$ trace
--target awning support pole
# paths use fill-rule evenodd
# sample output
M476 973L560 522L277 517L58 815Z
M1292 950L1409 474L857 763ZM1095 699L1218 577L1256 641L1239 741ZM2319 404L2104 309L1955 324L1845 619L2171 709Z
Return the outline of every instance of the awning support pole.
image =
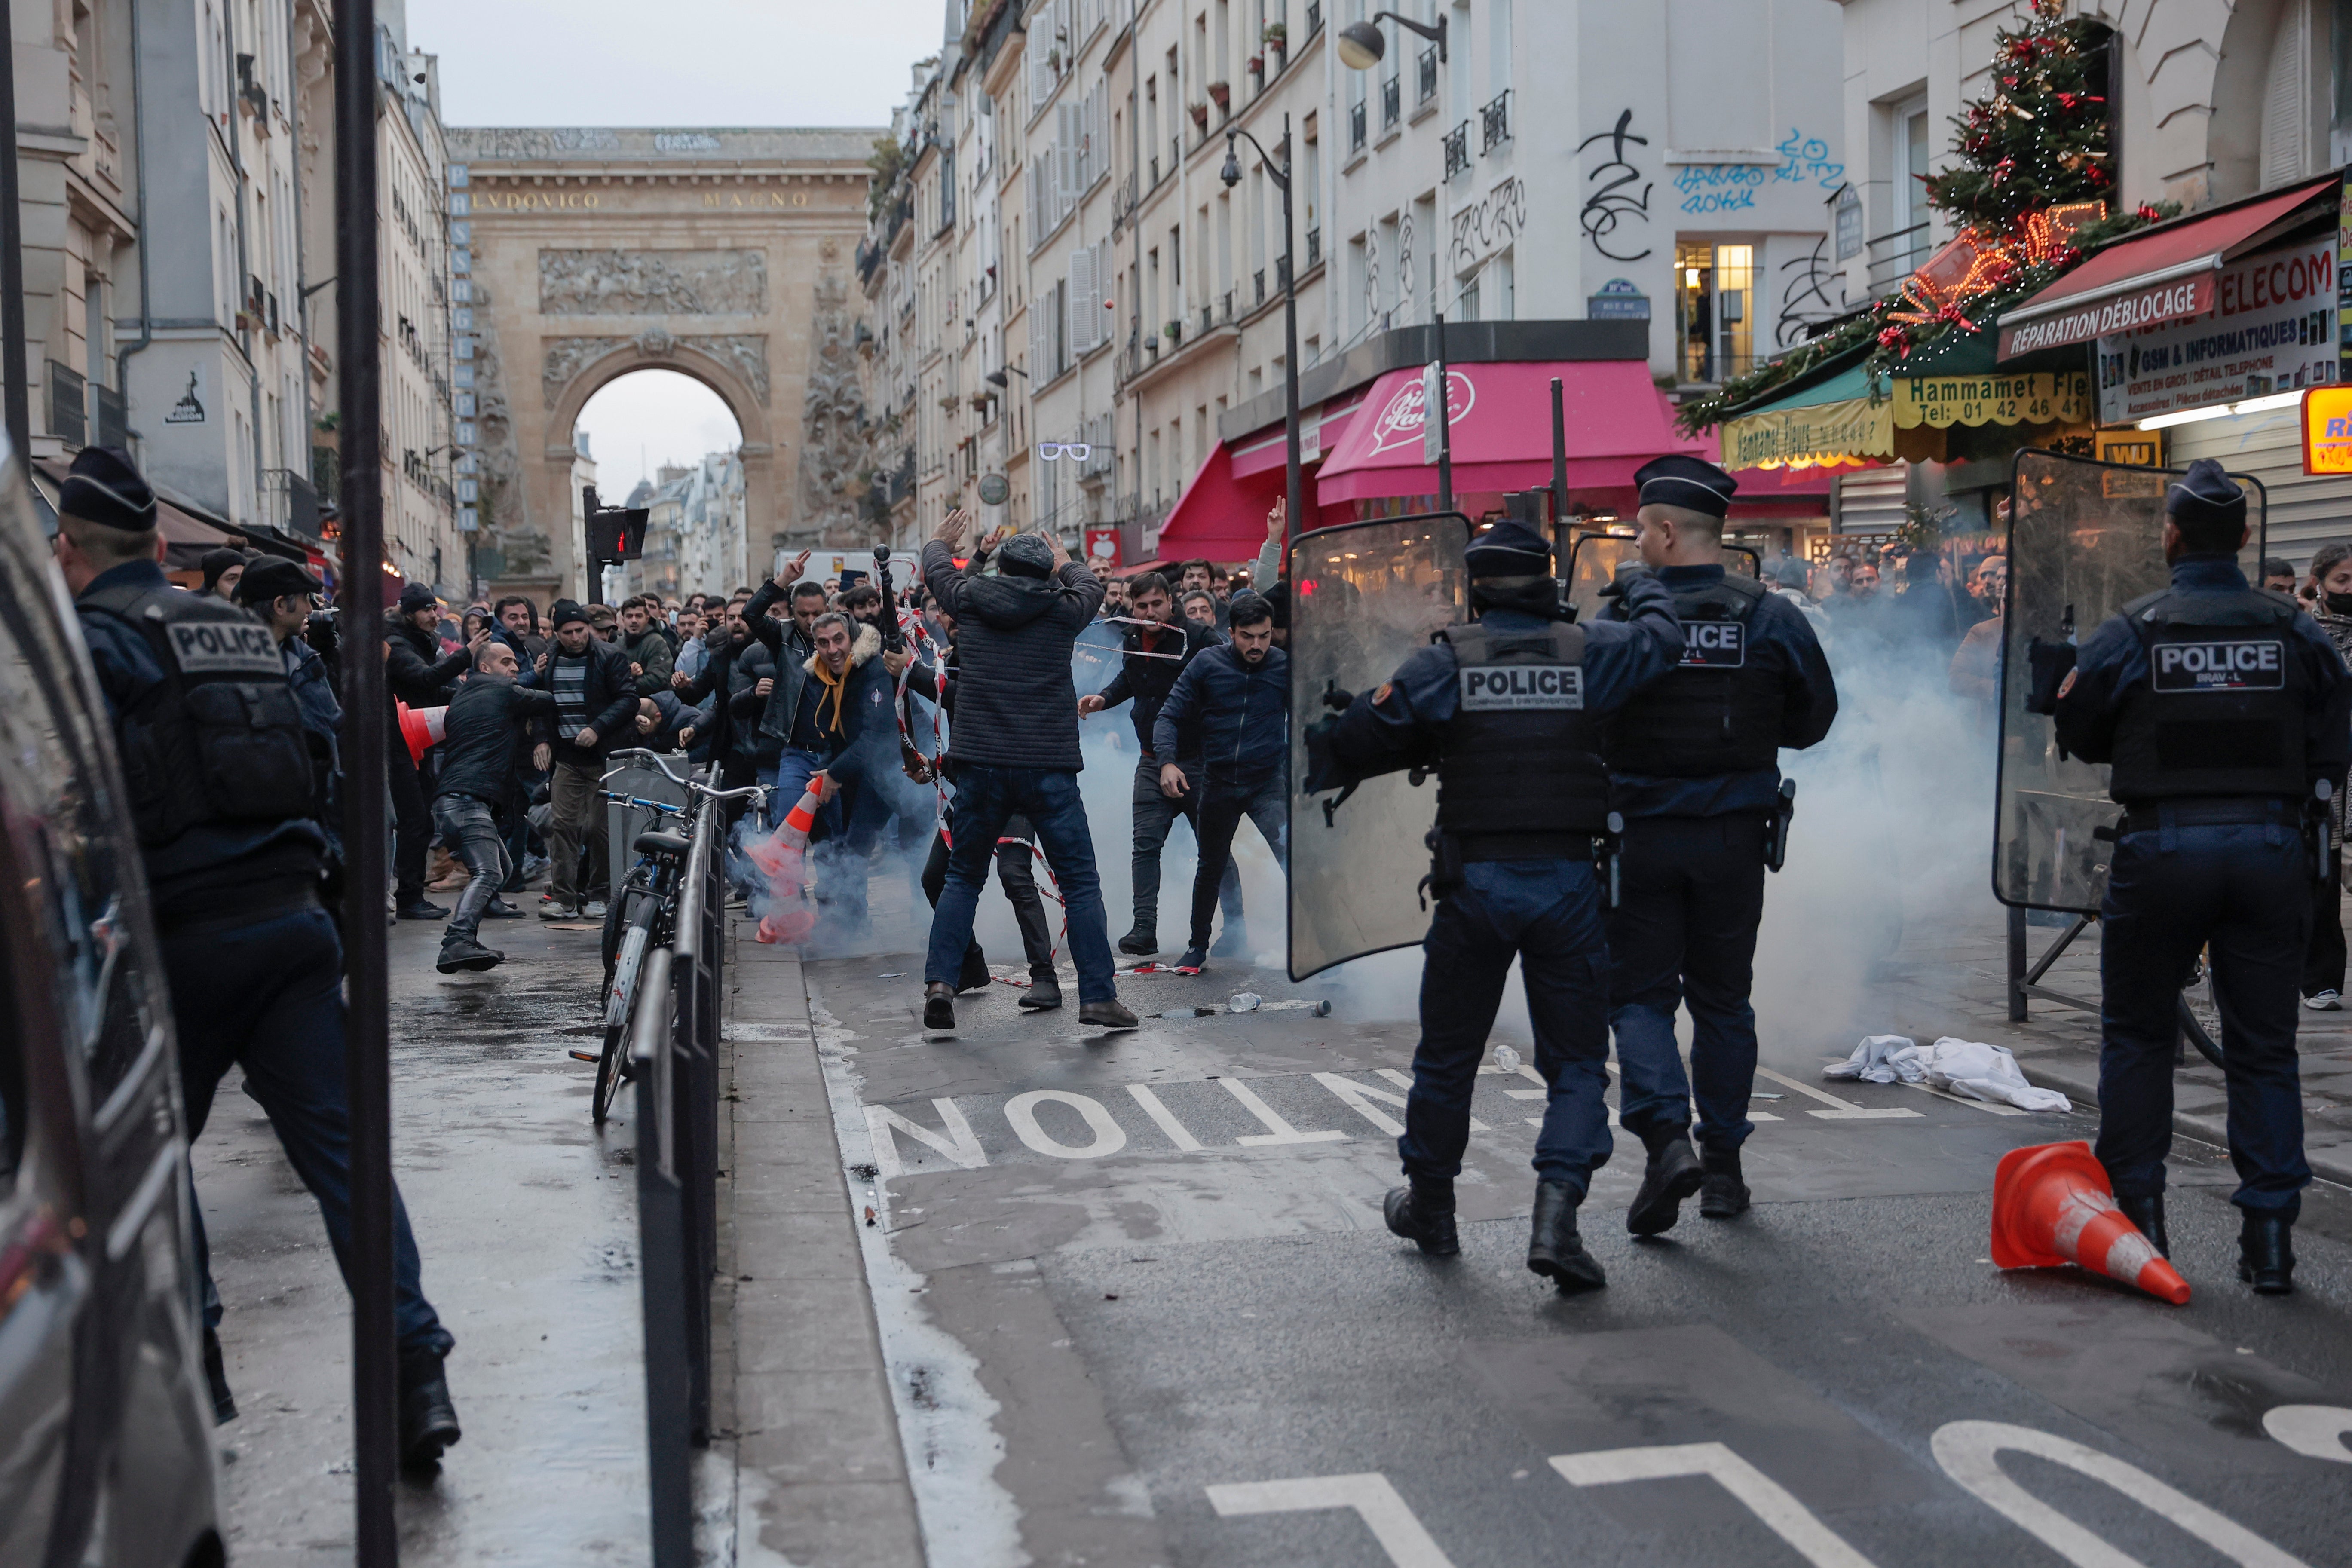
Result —
M1549 382L1549 400L1553 504L1553 520L1556 524L1565 520L1567 515L1568 499L1564 424L1563 384L1559 377L1552 377Z
M1433 411L1425 411L1424 417L1437 417L1440 432L1438 467L1438 511L1453 511L1454 505L1452 476L1450 424L1450 372L1446 353L1446 317L1443 311L1435 314L1438 407Z

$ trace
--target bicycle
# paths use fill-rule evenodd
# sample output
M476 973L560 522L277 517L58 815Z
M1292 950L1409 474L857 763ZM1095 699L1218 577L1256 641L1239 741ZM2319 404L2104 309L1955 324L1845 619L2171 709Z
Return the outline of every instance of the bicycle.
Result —
M649 810L677 826L676 831L661 826L640 831L631 846L639 858L613 892L600 944L604 966L604 1033L592 1101L592 1121L602 1128L622 1084L627 1080L626 1042L644 958L656 945L674 940L677 895L701 810L713 803L765 796L766 787L755 784L721 792L677 772L658 753L635 749L613 752L611 760L642 761L689 792L688 805L680 805L600 788L599 795L607 801ZM614 766L599 782L606 782L625 769ZM586 1052L573 1051L575 1059L591 1060Z

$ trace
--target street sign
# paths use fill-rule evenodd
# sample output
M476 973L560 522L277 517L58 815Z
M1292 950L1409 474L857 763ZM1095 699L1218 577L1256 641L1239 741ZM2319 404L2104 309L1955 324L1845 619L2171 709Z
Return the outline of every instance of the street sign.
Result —
M992 473L984 476L979 480L978 494L982 504L992 506L1003 505L1010 497L1009 482L1003 475Z
M1424 464L1434 467L1440 460L1444 442L1444 427L1447 416L1444 370L1441 363L1433 362L1425 365L1423 379L1423 455Z

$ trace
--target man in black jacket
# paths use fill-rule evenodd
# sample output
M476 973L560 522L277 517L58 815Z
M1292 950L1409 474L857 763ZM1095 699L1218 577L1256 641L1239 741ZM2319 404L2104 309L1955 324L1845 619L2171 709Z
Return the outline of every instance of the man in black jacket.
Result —
M809 664L815 652L814 626L826 608L822 584L803 579L809 552L804 552L761 586L742 613L750 634L763 645L774 662L765 689L758 690L759 782L770 785L769 823L779 822L801 798L811 777L826 767L833 748L817 722L817 708L824 692ZM781 597L788 600L790 618L782 620L770 612ZM838 830L839 810L828 809L827 821Z
M540 908L542 917L602 916L603 890L609 881L603 804L599 796L606 757L615 746L632 743L637 687L622 649L592 635L588 615L579 604L560 600L552 614L556 642L543 656L539 685L555 698L550 789L551 890ZM587 891L583 895L579 869L583 846L590 853Z
M1133 929L1118 942L1118 952L1145 956L1158 952L1157 928L1162 848L1175 821L1182 817L1199 836L1199 791L1189 787L1172 798L1161 789L1161 763L1177 762L1185 779L1196 782L1206 775L1201 763L1202 730L1197 721L1181 729L1176 757L1161 758L1155 754L1153 730L1161 707L1177 679L1199 652L1220 645L1214 632L1177 616L1167 580L1157 572L1139 574L1127 587L1132 618L1155 624L1127 627L1121 667L1097 694L1080 699L1078 710L1083 717L1128 701L1141 752L1131 786ZM1227 932L1239 931L1244 916L1238 873L1229 856L1221 874L1220 893Z
M973 915L996 840L1012 815L1024 815L1035 828L1064 896L1084 1023L1111 1028L1135 1028L1136 1016L1119 1003L1090 834L1076 775L1082 764L1071 668L1072 644L1101 602L1101 583L1056 542L1034 535L1017 535L999 548L997 577L968 576L953 561L969 524L962 511L951 512L922 552L923 577L933 598L958 624L957 719L950 738L949 763L957 791L951 823L953 849L926 954L924 1026L932 1029L953 1029L955 984L971 936Z
M494 815L507 798L526 726L537 736L541 722L555 715L557 701L554 692L519 686L519 666L510 646L493 640L478 650L474 670L452 697L446 715L442 766L432 812L446 844L463 859L472 875L445 932L436 968L442 973L487 970L501 961L504 953L483 946L478 940L479 921L488 914L511 918L521 912L496 898L510 869ZM551 745L541 737L535 746L534 764L546 766Z
M446 705L448 687L472 663L472 648L464 647L444 654L436 633L442 613L432 589L413 582L403 588L397 606L384 615L388 786L394 816L395 908L399 919L431 921L446 917L449 909L428 902L424 895L426 855L432 827L424 780L399 731L394 700L415 709Z

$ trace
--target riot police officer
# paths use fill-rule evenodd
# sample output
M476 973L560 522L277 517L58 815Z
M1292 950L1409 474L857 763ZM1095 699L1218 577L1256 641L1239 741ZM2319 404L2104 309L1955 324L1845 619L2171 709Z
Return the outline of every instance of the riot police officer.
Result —
M1600 1288L1606 1277L1581 1244L1576 1211L1612 1148L1604 1102L1607 980L1597 862L1609 829L1609 776L1600 752L1599 721L1679 658L1682 643L1666 588L1651 579L1634 581L1623 594L1624 620L1578 626L1561 606L1548 540L1514 516L1477 538L1465 553L1473 619L1407 658L1388 682L1309 731L1310 792L1409 766L1434 766L1440 775L1430 888L1439 901L1425 940L1420 1034L1400 1152L1408 1184L1387 1194L1388 1227L1435 1257L1458 1252L1453 1185L1468 1136L1472 1089L1514 954L1520 958L1539 1072L1549 1091L1533 1162L1538 1178L1528 1267L1569 1292Z
M111 716L171 993L191 1138L201 1135L220 1080L234 1063L268 1117L290 1163L319 1203L338 1262L347 1268L351 1235L349 1138L341 941L318 892L326 840L314 816L320 749L310 743L271 627L223 598L177 590L163 574L154 495L123 453L92 447L79 453L60 491L57 552ZM400 1338L400 1447L408 1467L428 1468L460 1435L442 1366L454 1342L420 1290L418 1250L395 1194L396 1321ZM194 1231L205 1283L205 1356L219 1418L236 1414L216 1344L221 1306L210 1281L200 1208Z
M2247 536L2245 497L2217 462L2200 458L2168 490L2163 545L2171 587L2129 603L2087 637L2059 689L2053 718L2060 745L2087 761L2111 763L2110 794L2124 808L2102 911L2101 1125L2095 1148L2122 1208L2160 1251L2168 1252L2163 1198L2171 1131L2177 996L2200 950L2210 944L2214 991L2224 1021L2229 1148L2241 1182L2231 1200L2242 1211L2240 1278L2263 1295L2292 1290L2291 1230L2307 1182L2295 1044L2299 982L2315 874L2313 782L2343 777L2352 745L2352 679L2328 637L2291 599L2250 587L2235 559Z
M1749 992L1767 865L1788 825L1777 750L1808 748L1826 736L1838 709L1832 676L1817 637L1802 613L1752 577L1725 572L1720 534L1737 481L1715 464L1677 453L1637 470L1640 559L1672 595L1685 639L1679 664L1641 691L1603 727L1613 805L1624 818L1620 904L1607 918L1613 1026L1622 1071L1620 1126L1643 1140L1648 1156L1642 1186L1626 1215L1628 1231L1645 1237L1672 1228L1683 1200L1698 1192L1703 1216L1733 1218L1749 1205L1739 1163L1758 1047ZM1675 1012L1686 1004L1694 1020L1688 1078L1676 1047ZM1696 1153L1690 1138L1694 1089L1700 1129Z

